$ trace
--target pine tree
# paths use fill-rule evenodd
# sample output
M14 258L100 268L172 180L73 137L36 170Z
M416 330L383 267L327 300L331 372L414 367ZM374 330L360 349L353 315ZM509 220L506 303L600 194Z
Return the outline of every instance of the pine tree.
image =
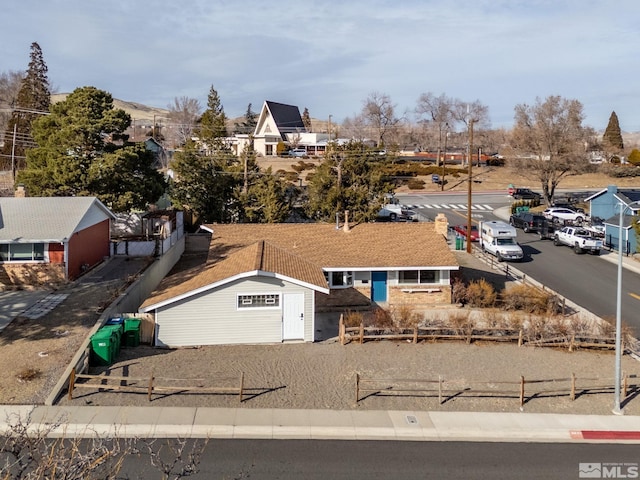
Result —
M603 135L603 145L606 150L611 153L620 153L624 148L623 140L617 115L614 110L611 115L607 126Z
M218 150L222 149L224 145L223 140L227 135L226 123L227 119L218 93L212 85L208 96L207 105L207 109L202 116L200 120L200 124L199 135L201 140L208 145L211 149Z
M311 118L307 107L305 107L305 108L302 115L302 120L304 125L308 132L310 132L312 128Z
M249 103L245 114L242 122L235 122L235 129L234 133L247 134L252 134L254 131L257 124L257 120L258 114L252 111L252 103Z
M27 148L33 144L31 123L41 114L49 111L51 95L51 90L47 74L49 69L44 61L42 50L37 42L31 43L31 49L29 66L18 93L16 107L8 124L4 147L2 153L10 156L14 159L23 159ZM13 146L14 130L16 140ZM13 163L14 170L17 164Z

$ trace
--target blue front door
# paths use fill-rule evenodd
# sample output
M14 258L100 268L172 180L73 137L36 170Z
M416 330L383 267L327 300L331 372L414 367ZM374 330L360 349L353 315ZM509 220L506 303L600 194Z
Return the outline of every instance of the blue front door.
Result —
M373 302L387 302L387 271L381 271L379 272L372 272L371 281L371 298Z

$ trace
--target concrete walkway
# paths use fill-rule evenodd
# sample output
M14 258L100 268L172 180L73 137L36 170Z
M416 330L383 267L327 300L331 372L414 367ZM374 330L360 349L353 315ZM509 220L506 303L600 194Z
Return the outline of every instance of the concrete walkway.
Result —
M51 429L51 436L82 437L88 438L96 436L184 438L330 439L353 440L438 441L543 442L605 442L640 443L640 416L600 416L553 414L464 412L382 411L291 410L279 409L160 407L68 407L8 406L0 406L0 431L5 432L8 427L20 419L31 426L32 431L43 431L38 428Z

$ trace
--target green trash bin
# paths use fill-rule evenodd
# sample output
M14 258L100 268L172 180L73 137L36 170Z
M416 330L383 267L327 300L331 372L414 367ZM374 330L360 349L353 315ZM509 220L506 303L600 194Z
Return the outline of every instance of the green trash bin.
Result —
M114 340L113 332L108 330L98 330L91 338L91 363L95 366L108 366L112 364L113 360L113 347L112 343Z
M124 332L123 325L107 324L101 327L99 331L107 331L111 333L113 337L112 345L113 355L113 360L115 360L119 354L122 344L122 339Z
M124 321L124 345L128 347L137 347L140 343L140 332L141 320L136 318L126 318Z

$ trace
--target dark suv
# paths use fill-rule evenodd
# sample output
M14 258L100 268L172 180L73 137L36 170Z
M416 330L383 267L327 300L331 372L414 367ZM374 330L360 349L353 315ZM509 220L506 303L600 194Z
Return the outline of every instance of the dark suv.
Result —
M523 199L524 200L536 200L540 201L542 199L542 195L527 188L516 188L512 194L513 198L519 200Z
M543 215L529 212L519 212L511 215L509 223L513 226L518 228L522 228L525 233L530 232L538 232L544 227L547 220Z

